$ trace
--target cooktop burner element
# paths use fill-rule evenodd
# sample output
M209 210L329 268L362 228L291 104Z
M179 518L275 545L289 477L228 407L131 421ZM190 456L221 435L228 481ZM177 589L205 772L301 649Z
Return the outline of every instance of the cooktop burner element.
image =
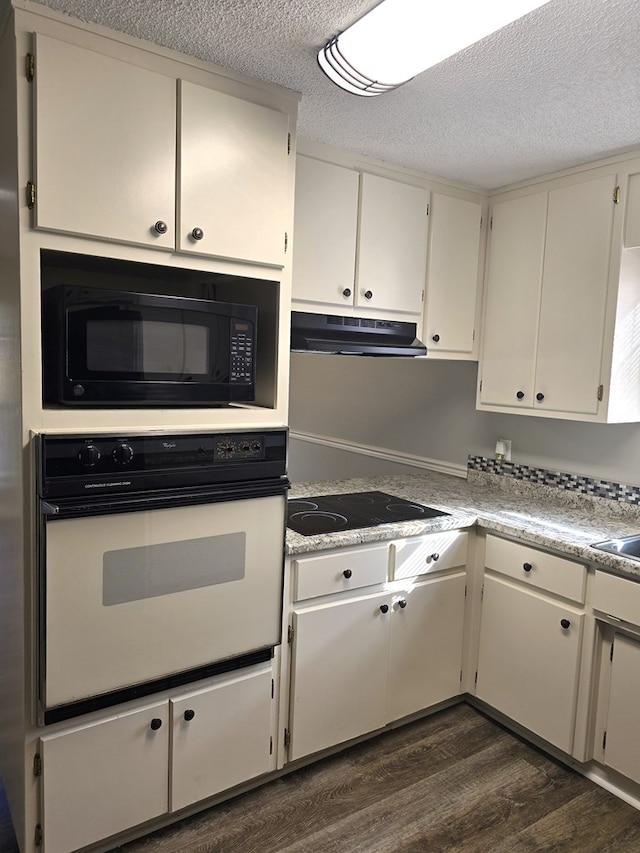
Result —
M377 491L356 493L318 496L288 500L288 526L296 532L306 536L337 532L395 522L444 516L449 513Z

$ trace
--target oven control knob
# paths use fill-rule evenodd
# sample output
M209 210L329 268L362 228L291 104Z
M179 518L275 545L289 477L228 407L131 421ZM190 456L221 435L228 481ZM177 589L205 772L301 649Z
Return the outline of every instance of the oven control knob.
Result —
M134 456L134 452L131 446L125 443L121 443L114 448L112 455L115 462L120 465L126 465L130 463Z
M93 444L87 444L81 448L78 454L79 460L83 467L89 468L95 466L101 457L99 449Z

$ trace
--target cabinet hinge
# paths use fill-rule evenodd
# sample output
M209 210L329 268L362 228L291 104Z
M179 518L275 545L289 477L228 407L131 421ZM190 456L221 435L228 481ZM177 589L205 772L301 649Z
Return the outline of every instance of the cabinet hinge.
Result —
M605 731L603 735L602 747L603 751L606 747L607 732Z
M476 340L475 339L476 334L476 330L474 329L473 328L472 335L472 341Z
M481 592L481 601L483 601L484 591L484 585L482 585Z
M284 730L284 747L288 747L290 743L290 733L289 731L286 727Z
M604 389L602 384L600 384L597 389L597 400L602 402L603 398Z
M614 204L618 204L620 201L620 186L616 186L613 193L613 200Z
M25 68L26 78L28 82L32 82L35 76L35 56L31 53L27 53L25 59Z
M287 641L290 645L293 642L294 638L294 629L292 625L289 625L287 631Z
M425 291L426 290L422 289L421 294L421 302L425 303L424 302L425 298Z
M461 668L460 673L460 683L462 683L463 677L463 672Z
M286 254L288 247L288 234L289 233L285 232L284 237L284 251Z
M490 221L489 229L492 230L493 222L493 216L491 216Z
M466 599L467 595L467 586L465 583L464 592L464 596Z
M429 216L430 214L430 207L429 203L427 203L426 208L426 216Z
M610 655L610 662L614 661L613 660L614 650L614 643L611 644Z
M273 737L270 737L270 747L269 754L272 755L273 753Z
M38 752L34 755L33 768L33 773L36 778L42 775L42 761L41 756Z
M272 679L271 686L271 697L273 700L275 693L275 686L274 679Z
M479 389L481 393L482 390L482 379L480 382Z
M288 133L287 146L287 154L290 155L291 151L291 147L292 140L291 133Z
M41 825L37 824L35 828L34 836L34 840L35 846L41 846L43 842L43 833Z
M481 215L480 220L480 231L482 228L483 222L483 218Z
M28 181L26 188L26 199L27 207L32 210L35 205L36 201L36 186L32 181Z
M474 684L477 688L478 673L476 670L474 681Z

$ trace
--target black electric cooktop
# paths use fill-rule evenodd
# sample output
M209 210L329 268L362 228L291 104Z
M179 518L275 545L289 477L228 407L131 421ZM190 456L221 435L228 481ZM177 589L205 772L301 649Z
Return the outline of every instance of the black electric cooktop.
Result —
M418 520L447 515L449 513L377 491L298 498L288 500L288 515L287 526L299 534L307 536L375 526L386 523L413 520Z

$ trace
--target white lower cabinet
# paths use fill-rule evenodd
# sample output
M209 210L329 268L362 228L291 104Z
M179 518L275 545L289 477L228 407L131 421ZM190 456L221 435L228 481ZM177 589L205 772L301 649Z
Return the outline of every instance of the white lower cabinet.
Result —
M484 583L477 677L476 696L497 710L565 752L572 754L584 613L568 604L550 599L534 590L520 587L508 580L486 575Z
M42 773L42 814L43 848L46 853L68 853L168 812L168 784L167 761L169 741L168 706L165 701L122 714L116 714L96 722L68 729L41 739Z
M272 733L273 729L272 675L270 669L259 673L241 674L229 681L213 688L205 688L171 700L172 744L170 799L170 811L176 811L274 769Z
M337 585L334 594L296 603L291 612L292 646L288 760L294 760L361 736L460 693L465 595L466 534L453 533L450 555L440 534L393 543L388 577L401 577L386 583L378 574L378 589L341 591ZM363 584L372 583L373 573L364 571L365 548L357 548L293 560L293 589L298 590L311 567L316 573L314 587L323 585L318 573L324 572L329 582L348 573L351 582L359 575ZM381 544L371 547L371 560L379 565ZM441 570L423 575L430 566L433 571L440 557L438 549L443 549ZM410 565L414 576L406 576Z
M176 811L276 768L273 743L275 728L275 709L272 666L270 662L222 676L201 689L185 692L125 713L116 713L92 723L78 725L41 738L42 776L42 828L44 853L69 853L172 811Z
M603 739L603 763L632 780L640 784L640 740L638 736L638 709L640 705L640 640L620 634L615 634L611 654L611 675L605 731L606 735Z

